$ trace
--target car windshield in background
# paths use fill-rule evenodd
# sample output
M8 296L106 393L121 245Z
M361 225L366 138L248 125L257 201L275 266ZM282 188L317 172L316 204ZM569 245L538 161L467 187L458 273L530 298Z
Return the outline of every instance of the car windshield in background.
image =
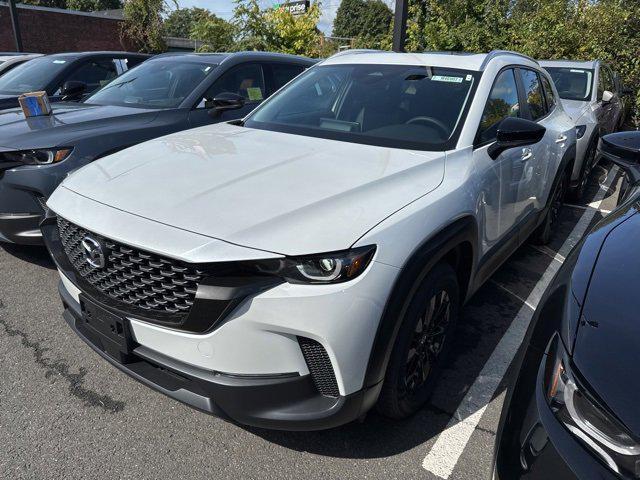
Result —
M560 98L570 100L586 101L590 99L591 95L593 80L593 70L587 69L573 68L545 67L555 83Z
M177 108L188 95L215 69L216 65L196 62L181 62L178 58L174 58L145 62L122 75L85 100L85 103L103 105L116 105L149 108Z
M446 150L454 141L479 73L461 70L434 67L390 65L331 65L312 68L295 80L250 116L245 123L246 127L380 146L426 150Z
M68 65L69 60L62 58L41 57L29 61L17 66L5 74L0 79L0 94L15 94L17 95L28 92L44 90L47 85L53 80L56 75Z

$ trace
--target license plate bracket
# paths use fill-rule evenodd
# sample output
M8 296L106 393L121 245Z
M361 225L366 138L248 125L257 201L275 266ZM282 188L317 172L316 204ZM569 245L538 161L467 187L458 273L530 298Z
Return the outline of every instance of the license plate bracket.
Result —
M133 349L133 341L128 320L112 313L101 306L80 294L80 301L82 316L81 320L77 321L76 325L78 329L92 344L118 361L124 363L128 361Z

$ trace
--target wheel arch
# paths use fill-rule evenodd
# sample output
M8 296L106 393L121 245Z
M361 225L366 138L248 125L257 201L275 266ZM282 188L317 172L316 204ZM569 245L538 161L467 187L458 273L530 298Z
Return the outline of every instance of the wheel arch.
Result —
M478 226L475 218L469 214L453 221L419 245L408 258L396 280L389 295L374 339L364 380L364 386L369 387L380 383L384 378L387 367L400 326L413 294L427 274L434 266L443 261L450 263L456 272L460 288L460 297L463 302L471 292L477 257Z

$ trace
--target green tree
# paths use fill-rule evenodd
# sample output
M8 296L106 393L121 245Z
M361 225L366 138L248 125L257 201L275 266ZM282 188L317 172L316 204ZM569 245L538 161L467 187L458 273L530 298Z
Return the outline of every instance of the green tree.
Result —
M233 22L236 28L236 35L234 49L239 50L251 50L270 51L311 56L318 56L320 51L321 35L317 27L320 16L320 2L315 2L307 12L301 15L295 16L290 13L284 8L262 8L257 0L236 0Z
M234 46L235 28L231 23L212 14L203 17L193 25L189 33L189 37L195 40L204 42L198 50L202 52L220 52L233 50Z
M166 50L166 45L163 36L163 17L169 9L168 3L164 0L126 0L124 7L124 20L121 26L121 39L125 45L131 45L138 50L142 52L153 53L158 53Z
M66 0L66 8L73 10L86 11L94 11L101 10L118 9L123 8L123 0Z
M342 1L336 13L333 29L333 35L339 37L355 38L356 46L365 47L379 48L382 41L389 36L390 26L392 22L393 14L387 5L381 0L342 0Z
M208 10L202 8L194 7L192 8L180 8L172 11L164 21L164 30L166 35L174 37L187 38L191 35L191 31L198 22L205 20L207 20L212 17L218 18Z

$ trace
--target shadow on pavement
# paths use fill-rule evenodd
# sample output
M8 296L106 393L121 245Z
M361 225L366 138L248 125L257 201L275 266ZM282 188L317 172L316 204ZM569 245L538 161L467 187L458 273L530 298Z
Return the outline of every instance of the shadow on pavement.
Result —
M55 266L46 248L42 246L29 246L1 243L0 243L0 249L13 256L21 260L49 269L55 269Z

